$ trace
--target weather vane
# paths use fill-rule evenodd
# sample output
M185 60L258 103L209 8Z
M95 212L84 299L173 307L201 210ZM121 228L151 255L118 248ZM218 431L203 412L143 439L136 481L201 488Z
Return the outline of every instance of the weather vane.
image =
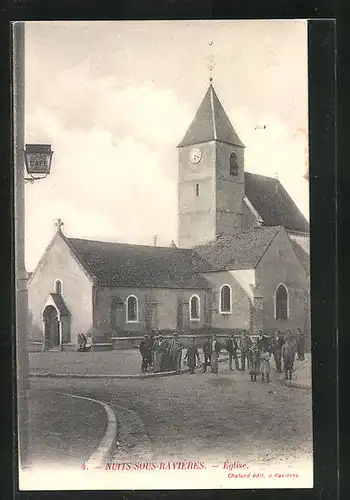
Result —
M211 52L208 57L209 61L208 65L210 77L209 76L209 81L211 82L213 81L213 77L212 75L213 69L215 65L215 64L213 61L214 56ZM213 41L208 42L208 44L211 48L213 45Z

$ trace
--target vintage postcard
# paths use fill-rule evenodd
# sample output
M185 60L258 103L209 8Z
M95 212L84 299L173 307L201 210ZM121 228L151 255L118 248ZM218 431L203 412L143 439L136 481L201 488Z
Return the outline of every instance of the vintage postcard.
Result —
M313 488L313 469L309 244L308 116L307 22L303 20L205 21L22 22L13 24L13 68L16 234L16 273L19 464L19 490L107 490Z

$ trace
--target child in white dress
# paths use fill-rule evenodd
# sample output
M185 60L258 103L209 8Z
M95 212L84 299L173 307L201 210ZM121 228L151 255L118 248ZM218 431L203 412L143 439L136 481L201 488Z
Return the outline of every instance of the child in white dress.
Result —
M260 367L260 371L262 375L262 382L264 382L266 378L266 382L269 383L270 379L270 359L271 353L267 351L264 352L262 352L260 358L261 362Z

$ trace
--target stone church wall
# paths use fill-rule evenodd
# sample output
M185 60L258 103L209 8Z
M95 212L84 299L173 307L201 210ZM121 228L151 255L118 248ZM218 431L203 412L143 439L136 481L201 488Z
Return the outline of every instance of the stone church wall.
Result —
M228 329L233 329L250 330L250 322L251 310L250 301L247 294L240 284L236 281L228 271L222 271L224 272L206 273L205 277L212 286L212 302L211 306L212 324L213 328ZM220 288L226 284L232 288L232 309L231 313L220 313Z
M299 327L307 333L309 329L308 296L309 292L309 281L305 271L297 259L293 250L292 245L285 230L281 229L267 250L257 267L257 281L261 286L263 290L264 312L264 329L268 333L278 329L283 332L289 329L294 331ZM279 320L275 319L274 295L277 286L282 283L287 287L289 298L289 317L285 320Z
M114 287L102 287L96 289L95 295L94 314L94 328L97 334L104 337L128 335L139 335L143 334L151 328L156 328L159 330L174 330L178 328L178 310L179 302L188 302L193 294L198 295L201 304L199 321L189 321L191 329L203 327L206 323L206 319L207 313L205 305L207 302L205 295L208 292L201 290L167 289L161 288L139 289L135 289L127 287L120 288ZM137 296L138 302L138 318L137 322L127 322L126 305L126 301L129 295ZM116 299L121 302L118 310L114 329L111 316L112 306L112 302ZM152 326L150 326L150 307L156 304L156 311L154 320Z
M29 328L29 341L43 341L43 318L42 314L43 310L50 294L55 291L55 281L59 279L62 283L62 296L70 312L70 331L67 331L67 324L64 330L65 340L69 338L70 343L76 343L77 333L90 331L92 327L92 283L73 256L72 255L69 248L61 236L57 235L40 266L32 277L28 284Z

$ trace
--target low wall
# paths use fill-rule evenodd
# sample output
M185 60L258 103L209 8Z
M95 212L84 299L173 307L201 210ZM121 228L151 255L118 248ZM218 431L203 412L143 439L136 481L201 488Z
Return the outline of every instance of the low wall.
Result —
M144 336L131 336L129 337L111 337L110 339L113 345L113 349L117 350L134 349L132 348L138 349L140 343ZM181 342L184 347L188 347L192 338L195 338L197 347L202 348L208 336L206 335L178 335ZM216 335L217 340L219 340L223 348L226 341L227 335ZM163 339L167 341L173 340L173 335L162 335ZM236 339L239 342L240 337L237 336ZM256 338L256 336L251 336L252 339Z
M42 342L38 341L28 341L28 352L41 352L42 350Z
M113 343L111 342L107 342L103 343L99 343L93 344L93 351L108 351L113 350ZM43 343L38 341L34 341L32 342L28 342L28 352L42 352L43 350ZM63 350L68 351L77 351L77 347L78 348L76 343L64 343L63 346ZM58 351L60 347L55 347L57 348L49 349L53 351Z

